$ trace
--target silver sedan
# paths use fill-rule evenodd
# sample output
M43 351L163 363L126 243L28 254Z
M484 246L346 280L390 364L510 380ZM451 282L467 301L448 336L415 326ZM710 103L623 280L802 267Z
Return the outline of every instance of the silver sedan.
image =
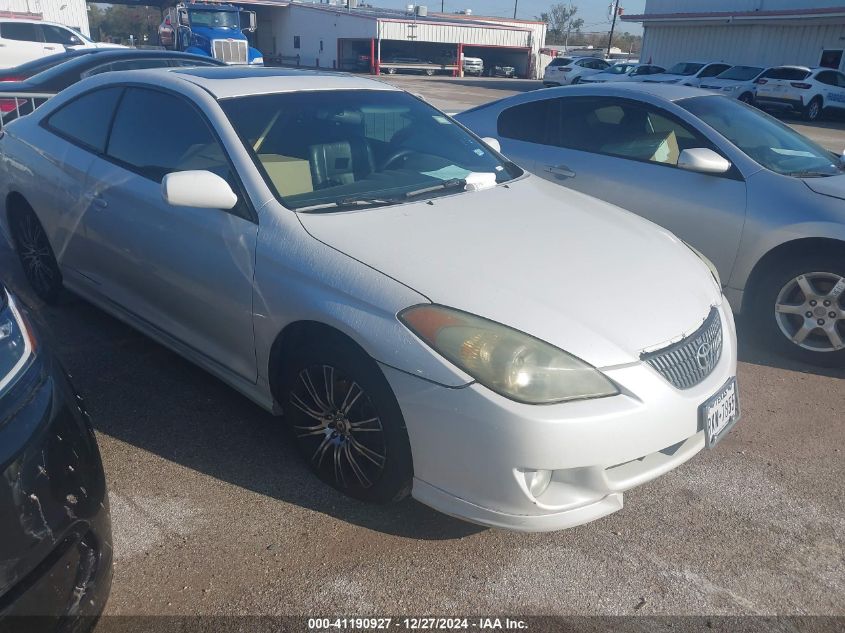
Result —
M522 94L464 112L455 118L480 135L498 139L506 156L545 179L617 204L669 229L713 260L735 312L746 314L755 332L771 347L814 364L841 367L845 362L845 176L840 158L762 112L732 99L688 87L641 83L551 89Z

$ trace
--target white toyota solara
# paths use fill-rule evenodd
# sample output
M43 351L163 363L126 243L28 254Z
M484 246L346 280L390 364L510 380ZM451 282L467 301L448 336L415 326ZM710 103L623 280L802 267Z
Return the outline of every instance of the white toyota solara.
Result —
M50 302L66 287L183 355L275 413L281 413L306 461L323 480L357 499L384 502L411 495L442 512L485 525L532 531L563 529L621 509L623 491L667 472L722 438L738 418L735 332L731 312L708 261L666 231L624 210L530 176L438 110L406 92L373 80L336 74L270 69L184 68L109 73L82 81L8 126L0 142L0 216L36 293Z

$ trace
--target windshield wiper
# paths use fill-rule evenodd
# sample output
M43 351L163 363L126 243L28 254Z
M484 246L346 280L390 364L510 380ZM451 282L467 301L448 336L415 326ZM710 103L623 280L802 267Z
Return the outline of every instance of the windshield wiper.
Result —
M383 206L398 203L399 199L373 198L346 198L336 201L295 208L295 212L310 213L317 212L330 209L334 211L346 208L361 208Z
M791 173L790 175L797 178L813 178L830 177L838 175L841 175L841 172L835 173L815 171L802 171Z
M467 183L466 179L454 178L442 182L435 185L407 192L401 195L402 198L411 198L433 192L460 187L465 187Z

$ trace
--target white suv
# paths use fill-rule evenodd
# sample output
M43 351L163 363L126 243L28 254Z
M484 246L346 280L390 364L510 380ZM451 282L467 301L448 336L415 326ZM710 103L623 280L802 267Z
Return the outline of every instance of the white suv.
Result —
M807 121L817 121L825 108L845 109L845 74L831 68L814 68L795 66L782 66L769 69L755 81L756 86L755 103L761 107L791 109L802 114Z
M64 25L37 20L11 19L0 19L0 68L9 68L46 56L62 53L69 49L116 47L120 45L94 42L80 32Z
M557 57L550 62L544 72L543 84L547 87L579 84L584 77L609 69L610 64L602 59L594 57Z

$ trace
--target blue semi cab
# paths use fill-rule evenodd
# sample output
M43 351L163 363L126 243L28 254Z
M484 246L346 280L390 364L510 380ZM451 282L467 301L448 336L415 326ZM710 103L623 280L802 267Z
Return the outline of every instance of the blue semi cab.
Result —
M212 57L228 64L263 65L263 56L260 51L250 46L245 32L254 32L256 28L256 17L254 12L243 10L234 5L215 2L181 2L166 11L164 20L158 30L160 44L168 49Z

